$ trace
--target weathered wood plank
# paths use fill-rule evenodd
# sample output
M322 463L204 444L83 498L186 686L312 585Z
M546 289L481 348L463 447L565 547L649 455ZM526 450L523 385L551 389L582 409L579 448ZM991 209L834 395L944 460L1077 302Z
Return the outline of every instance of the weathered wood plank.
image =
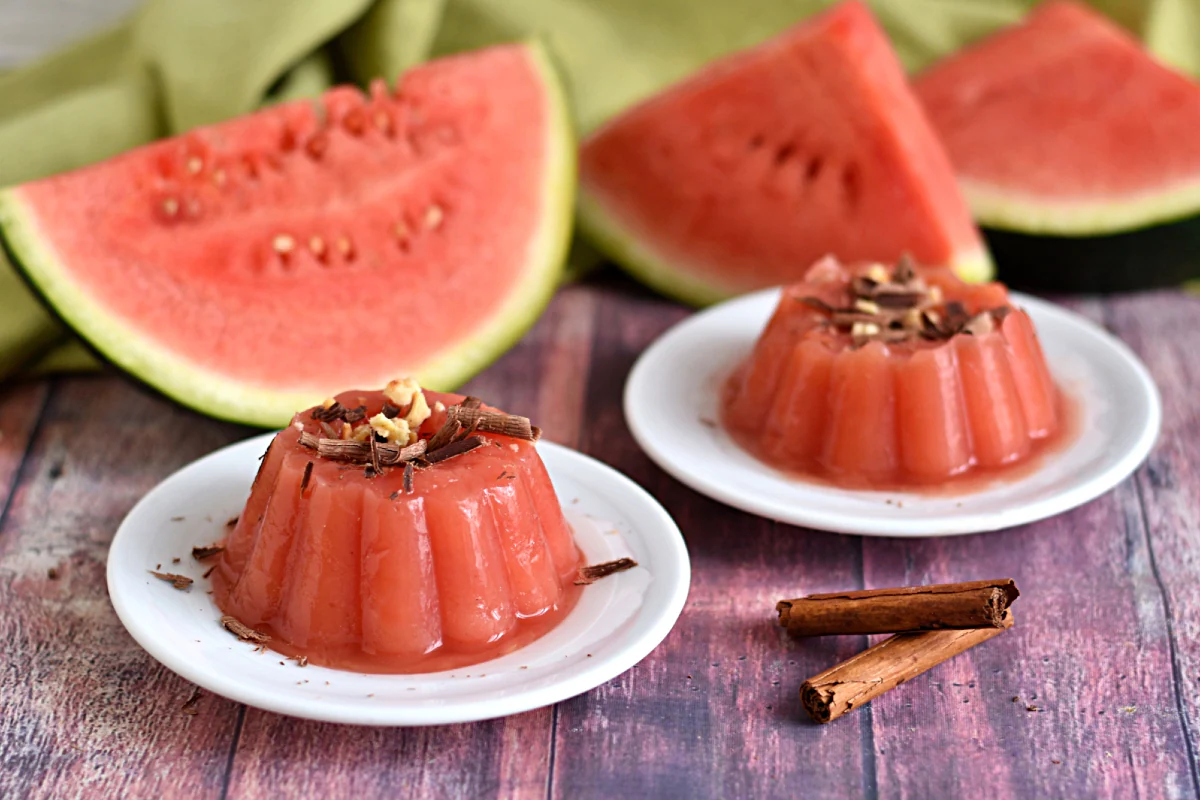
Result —
M1169 717L1178 715L1188 732L1188 749L1194 785L1200 785L1200 586L1196 578L1200 571L1200 403L1196 398L1200 379L1200 352L1188 333L1200 315L1200 298L1172 292L1157 292L1124 297L1112 302L1108 323L1143 359L1160 388L1164 410L1163 430L1157 446L1136 477L1138 497L1144 510L1149 551L1149 576L1167 609L1166 626L1172 645L1172 672L1168 679L1176 691L1177 706L1147 710Z
M896 797L962 796L980 785L1016 797L1144 796L1148 787L1161 787L1165 797L1188 796L1194 791L1179 717L1162 711L1174 708L1170 653L1161 602L1153 585L1135 490L1128 482L1113 493L1060 517L1000 533L932 541L865 540L866 581L873 586L931 583L985 577L1014 577L1023 592L1014 607L1018 622L1012 631L914 680L873 703L878 784Z
M0 520L2 520L19 470L26 456L33 433L49 393L49 382L30 382L9 386L0 391Z
M693 565L692 592L680 622L664 643L632 671L559 707L553 790L557 797L754 797L811 795L854 796L864 792L861 740L868 715L862 714L826 731L803 721L797 693L800 681L863 646L863 641L823 641L802 650L787 642L774 622L773 602L790 593L857 586L860 581L857 539L790 529L729 509L692 492L665 475L638 449L625 426L620 401L624 378L634 359L656 335L688 312L619 282L600 287L583 445L585 451L630 475L667 506L687 537Z
M184 714L180 707L191 695L193 687L158 665L126 635L109 603L105 586L105 555L119 521L139 497L173 469L246 433L240 428L203 419L117 378L62 379L49 401L0 534L0 635L5 647L0 682L0 797L220 796L237 706L212 696L201 699L196 717Z

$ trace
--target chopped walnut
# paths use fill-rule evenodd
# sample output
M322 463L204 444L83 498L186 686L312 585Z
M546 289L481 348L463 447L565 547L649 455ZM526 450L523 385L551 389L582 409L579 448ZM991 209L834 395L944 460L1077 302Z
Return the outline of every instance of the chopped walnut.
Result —
M409 444L411 440L415 438L407 420L398 418L391 419L380 413L370 418L369 423L370 430L387 441L399 444L403 446Z

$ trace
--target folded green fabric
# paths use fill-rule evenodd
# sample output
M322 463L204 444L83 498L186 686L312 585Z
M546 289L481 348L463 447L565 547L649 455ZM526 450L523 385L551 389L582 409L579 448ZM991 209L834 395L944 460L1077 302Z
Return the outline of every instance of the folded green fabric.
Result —
M148 141L247 112L267 103L314 95L337 82L365 83L377 76L391 81L406 68L432 56L541 34L562 66L580 128L584 132L717 56L758 42L831 3L817 0L528 0L150 0L125 23L0 79L0 185L12 184L88 164ZM907 68L915 70L999 27L1019 20L1033 0L873 0L873 6ZM78 369L92 362L35 301L6 263L0 263L0 379L31 363L42 369ZM1200 75L1200 0L1097 0L1096 5L1145 39L1163 61ZM578 248L573 266L587 265L596 256Z

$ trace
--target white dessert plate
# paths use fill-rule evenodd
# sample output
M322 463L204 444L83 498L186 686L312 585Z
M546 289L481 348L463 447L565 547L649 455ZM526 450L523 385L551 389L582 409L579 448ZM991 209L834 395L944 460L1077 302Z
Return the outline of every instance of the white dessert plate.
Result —
M588 564L632 556L640 566L585 586L577 605L557 627L530 645L499 658L457 670L415 675L362 674L309 665L302 667L271 650L259 652L219 627L220 613L207 592L206 565L191 558L191 547L211 543L227 534L226 521L239 514L271 433L221 449L176 472L147 494L124 519L110 547L107 574L109 593L118 616L136 641L154 658L184 678L216 694L266 710L316 720L365 725L408 726L454 723L499 717L548 705L587 691L623 673L649 654L671 630L683 607L691 580L688 554L680 532L665 510L646 492L620 473L575 451L543 441L538 446ZM182 591L148 573L159 569L196 578L191 587Z
M895 537L945 536L1003 529L1055 515L1102 495L1130 474L1149 455L1161 426L1161 400L1151 376L1125 344L1082 317L1052 303L1015 292L1010 296L1032 316L1054 378L1076 406L1078 431L1066 445L1045 453L1030 472L983 484L970 483L970 492L937 491L929 493L845 490L786 475L756 460L733 441L717 423L721 383L750 351L778 301L778 288L736 298L685 319L661 336L637 361L625 385L624 406L629 428L645 452L668 473L695 490L731 506L778 521L829 531Z

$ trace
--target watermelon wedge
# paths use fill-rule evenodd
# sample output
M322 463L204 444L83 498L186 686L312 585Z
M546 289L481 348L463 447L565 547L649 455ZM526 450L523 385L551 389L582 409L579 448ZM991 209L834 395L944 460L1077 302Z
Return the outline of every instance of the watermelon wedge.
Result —
M649 285L689 303L704 304L746 291L799 279L811 263L831 252L846 261L894 261L907 252L922 264L952 266L970 280L990 277L990 260L957 188L952 168L932 131L882 30L864 4L853 0L841 4L752 49L724 58L611 121L585 140L580 157L581 224L602 249Z
M562 89L540 44L504 45L429 62L404 74L393 93L378 81L366 95L350 87L335 88L316 101L285 104L146 146L91 167L0 192L0 219L5 243L31 283L69 324L113 362L180 402L212 415L252 424L281 427L299 409L349 386L382 385L396 375L413 374L425 385L449 390L508 349L538 317L559 279L569 238L574 203L575 149Z
M984 226L1003 278L1010 283L1062 290L1108 290L1175 282L1200 271L1200 84L1159 63L1123 30L1087 6L1071 2L1053 2L1038 7L1023 21L935 65L917 78L915 88L956 169L962 191L977 221Z

